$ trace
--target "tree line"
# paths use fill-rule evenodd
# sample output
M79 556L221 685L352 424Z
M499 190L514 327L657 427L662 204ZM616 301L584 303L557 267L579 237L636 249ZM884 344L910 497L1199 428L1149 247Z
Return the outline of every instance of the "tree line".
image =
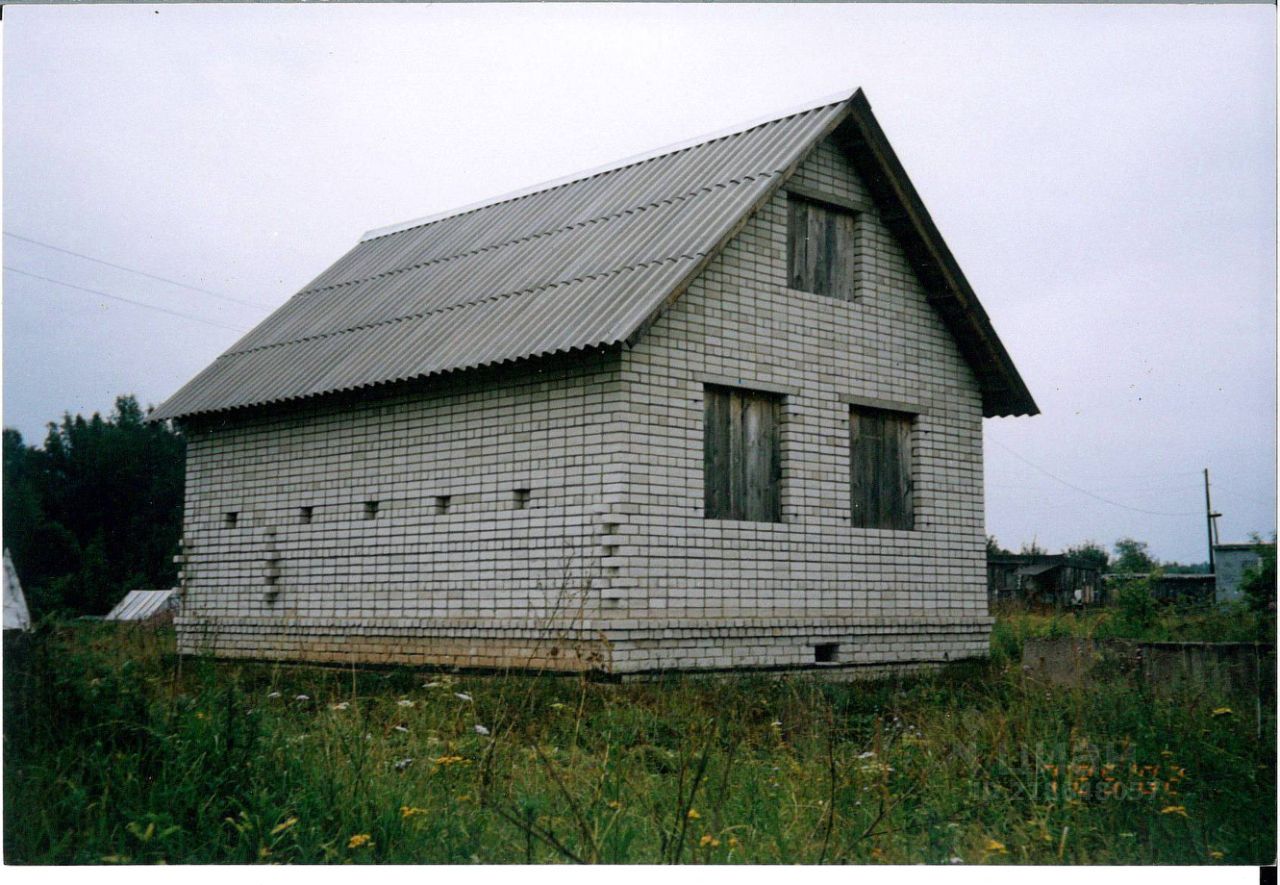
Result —
M1174 562L1160 562L1152 556L1147 543L1126 537L1116 541L1113 547L1114 555L1096 541L1085 541L1062 551L1064 555L1084 562L1097 568L1100 572L1120 574L1147 574L1158 569L1167 574L1209 574L1209 562L1186 564ZM987 536L987 556L991 557L1015 555L1011 551L1002 547L994 536ZM1048 551L1042 548L1034 541L1022 545L1019 555L1047 555Z
M186 444L181 434L165 423L148 423L134 395L118 396L114 410L106 419L96 412L89 418L64 414L61 423L49 423L43 448L26 444L17 429L3 429L3 526L5 547L9 550L34 618L50 613L103 615L131 589L173 587L178 574L174 562L181 531Z

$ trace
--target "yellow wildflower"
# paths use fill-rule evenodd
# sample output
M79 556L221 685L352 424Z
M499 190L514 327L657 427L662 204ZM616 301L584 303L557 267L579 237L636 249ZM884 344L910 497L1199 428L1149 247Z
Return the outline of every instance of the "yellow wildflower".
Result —
M705 847L710 847L714 848L720 846L720 841L709 834L704 834L699 841L700 846Z
M401 806L400 811L403 819L407 819L415 816L427 814L427 809L409 806Z
M1185 807L1180 805L1165 806L1160 812L1162 815L1173 814L1177 814L1183 816L1184 818L1188 817Z
M373 847L370 834L363 833L354 835L349 839L348 846L349 849L357 849L363 847Z
M735 836L730 836L727 843L730 848L736 848L740 846L739 840Z
M270 848L264 845L260 847L258 854L259 858L264 859L270 856L272 852Z
M1227 707L1215 708L1212 712L1212 717L1218 717L1231 715L1233 712L1231 708Z
M988 839L985 845L985 849L988 853L1007 854L1007 847L1001 842L994 839Z
M701 816L696 809L691 808L688 812L687 816L689 820L698 820Z
M620 810L621 806L620 801L616 800L611 800L607 803L608 807L609 807L615 810Z
M1215 860L1219 860L1223 859L1224 855L1223 851L1213 850L1210 853L1210 857Z

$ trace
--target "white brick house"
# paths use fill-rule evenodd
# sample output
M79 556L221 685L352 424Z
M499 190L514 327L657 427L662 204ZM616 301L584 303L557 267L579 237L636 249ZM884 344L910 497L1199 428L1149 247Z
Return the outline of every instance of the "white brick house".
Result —
M372 233L163 405L153 417L179 419L189 437L179 648L231 657L597 670L623 675L666 669L914 666L985 654L988 645L983 504L982 417L1036 414L1034 402L860 93L682 149L453 214Z

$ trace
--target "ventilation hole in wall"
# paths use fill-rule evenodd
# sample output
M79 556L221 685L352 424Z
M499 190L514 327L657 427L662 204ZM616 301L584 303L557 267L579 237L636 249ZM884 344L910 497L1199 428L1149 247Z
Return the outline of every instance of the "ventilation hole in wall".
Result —
M616 554L617 547L612 545L604 545L602 548L602 555L607 557L612 556Z
M269 574L265 576L265 586L272 587L276 586L278 579L278 575L274 574Z
M310 524L312 521L314 513L314 507L310 506L304 506L299 509L299 522L302 524Z
M451 502L451 496L447 495L435 496L435 506L434 511L436 515L443 515L449 511Z
M364 519L375 519L379 511L379 501L367 501L364 505Z
M602 533L605 535L612 535L617 533L619 526L617 523L604 523L602 529Z
M236 528L238 521L238 512L226 512L223 516L223 526L229 528Z
M513 503L514 509L527 509L529 504L530 496L530 489L515 489L513 495Z
M819 643L814 645L814 663L838 663L838 643Z

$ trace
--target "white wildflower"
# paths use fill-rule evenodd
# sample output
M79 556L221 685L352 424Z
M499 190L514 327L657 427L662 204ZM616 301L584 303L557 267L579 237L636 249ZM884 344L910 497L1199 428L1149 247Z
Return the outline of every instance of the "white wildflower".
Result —
M436 681L424 683L422 687L428 689L442 687L443 683Z
M399 707L404 707L411 708L415 706L415 702L413 700L405 699L400 699L397 703Z
M473 699L469 694L460 692L455 692L455 696L459 699L470 703Z
M345 701L343 702L337 703L330 706L330 709L337 711L343 711L349 709L350 703Z
M272 691L267 694L267 698L278 698L282 696L281 691Z
M489 729L484 726L485 725L477 724L474 727L475 732L480 735L485 736L489 735L490 733Z
M393 730L403 733L408 733L409 729L406 726L397 724L393 728Z
M855 758L862 760L873 758L876 755L874 751L867 751L860 754Z
M302 702L309 701L310 697L305 694L298 694L295 698L296 701Z
M396 771L405 771L414 761L414 759L410 757L406 757L396 761L393 766Z
M949 858L948 863L951 864L963 864L964 862L963 858L954 855Z

